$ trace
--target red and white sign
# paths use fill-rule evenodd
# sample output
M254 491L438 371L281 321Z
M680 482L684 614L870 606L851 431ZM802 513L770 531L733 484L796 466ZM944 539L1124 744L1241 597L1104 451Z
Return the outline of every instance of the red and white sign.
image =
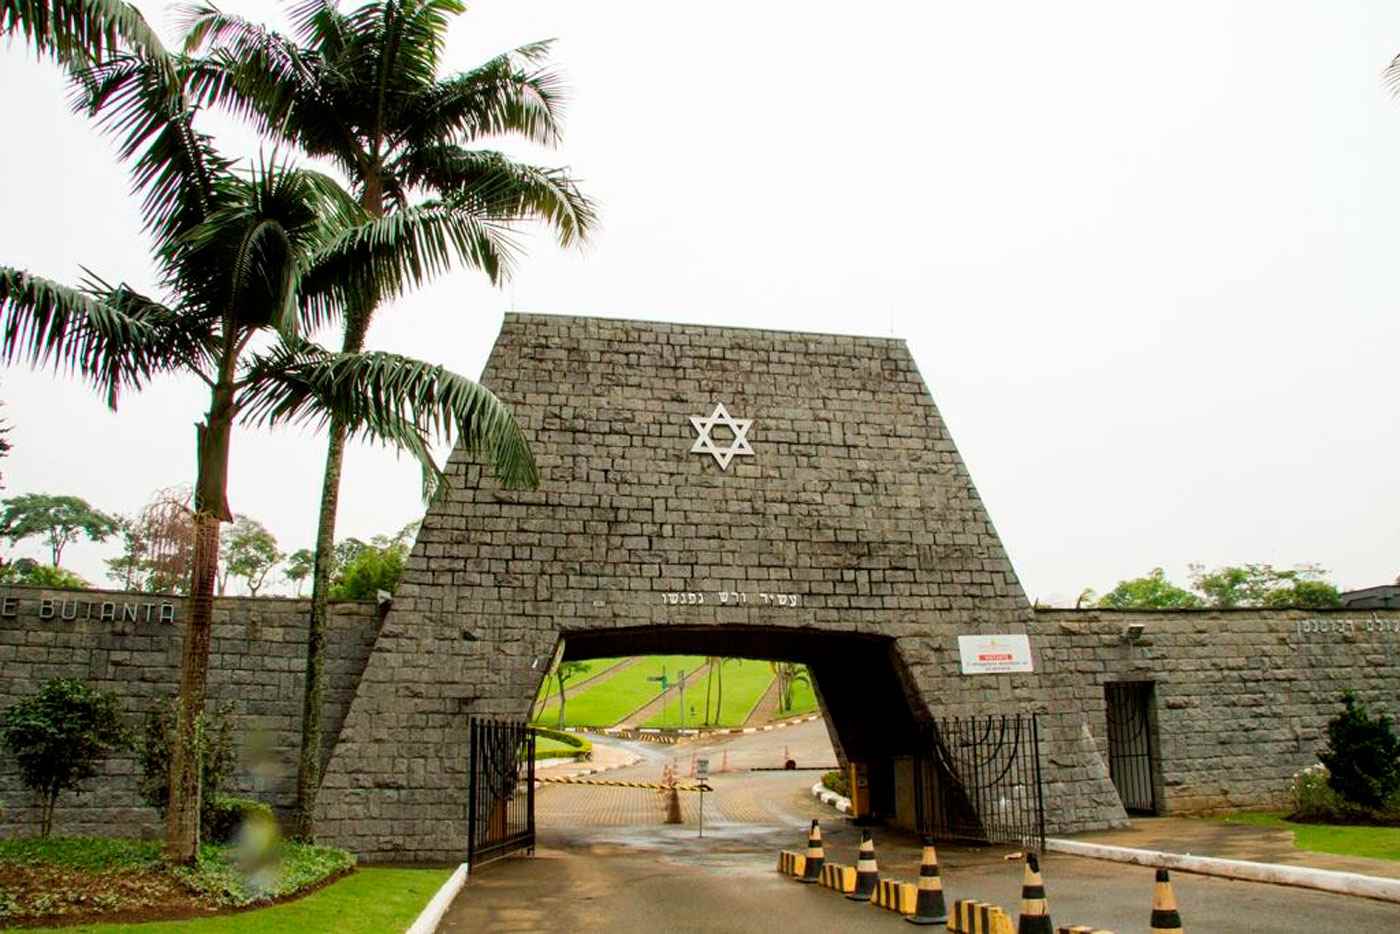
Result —
M1033 668L1028 636L1024 634L1001 634L997 635L962 635L958 636L962 674L1014 673L1032 672Z

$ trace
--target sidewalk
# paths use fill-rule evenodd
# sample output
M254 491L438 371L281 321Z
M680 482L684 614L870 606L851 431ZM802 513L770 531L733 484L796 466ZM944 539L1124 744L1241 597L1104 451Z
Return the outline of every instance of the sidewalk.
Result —
M1400 861L1336 855L1295 849L1292 831L1266 828L1207 819L1175 817L1133 818L1129 829L1078 834L1065 838L1078 842L1152 850L1186 855L1212 857L1351 873L1382 878L1400 879Z

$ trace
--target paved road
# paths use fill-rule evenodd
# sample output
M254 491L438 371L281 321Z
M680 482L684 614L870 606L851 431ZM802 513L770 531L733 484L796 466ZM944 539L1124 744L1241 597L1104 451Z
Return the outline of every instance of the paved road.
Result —
M629 931L846 932L911 930L893 915L784 878L773 870L779 848L802 849L810 817L822 818L828 859L853 864L859 833L807 792L819 772L736 772L712 777L716 792L706 796L705 838L696 836L697 795L684 795L686 825L665 826L662 797L649 791L553 786L538 795L539 850L535 859L508 859L475 872L447 916L442 932ZM1305 891L1180 874L1173 878L1186 929L1197 932L1400 932L1400 906ZM1151 904L1152 870L1050 854L1042 862L1055 924L1092 923L1126 934L1147 931ZM940 848L943 878L950 897L975 897L1013 909L1018 905L1021 865L1004 861L1005 848ZM831 751L821 722L744 737L708 749L713 768L728 748L731 766L778 765L785 750L801 763L830 761ZM917 875L918 841L897 831L881 830L876 837L881 869L887 875L912 880ZM607 775L632 780L654 778L673 760L683 773L689 768L690 749L631 744L647 761Z

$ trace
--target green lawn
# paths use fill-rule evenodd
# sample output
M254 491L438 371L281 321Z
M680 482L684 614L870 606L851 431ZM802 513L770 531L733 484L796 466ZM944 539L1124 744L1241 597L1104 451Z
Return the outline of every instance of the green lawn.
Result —
M184 931L193 934L286 934L290 932L333 931L339 934L381 934L405 930L450 875L453 869L409 869L365 868L302 899L262 909L215 917L139 924L99 924L28 930L30 934L164 934Z
M574 746L553 738L537 735L535 749L535 759L574 758L579 754L591 749L591 744L586 741L583 747Z
M648 656L623 670L586 688L576 696L568 695L565 707L566 725L576 726L607 727L612 726L659 695L659 684L646 679L659 675L664 665L668 677L675 677L682 668L688 672L702 666L705 660L699 656ZM552 725L557 721L545 715L541 722ZM557 707L553 716L557 719Z
M1218 818L1226 822L1293 831L1295 845L1298 849L1329 854L1392 860L1400 860L1400 827L1384 827L1295 823L1284 820L1282 812L1242 812Z
M711 726L737 727L742 725L774 678L769 662L749 659L740 659L723 665L723 705ZM686 706L695 710L694 717L687 711L686 727L697 727L696 720L702 720L706 699L707 676L703 672L698 682L687 683ZM644 725L650 727L679 727L679 697L667 703L665 712L652 717ZM710 703L713 709L717 702L717 688L710 688Z
M534 722L539 725L554 727L557 723L558 712L557 689L557 679L547 678L541 685L539 697L548 699ZM581 663L586 667L582 673L571 678L566 688L568 702L573 703L573 686L605 671L628 659L621 658L590 659Z

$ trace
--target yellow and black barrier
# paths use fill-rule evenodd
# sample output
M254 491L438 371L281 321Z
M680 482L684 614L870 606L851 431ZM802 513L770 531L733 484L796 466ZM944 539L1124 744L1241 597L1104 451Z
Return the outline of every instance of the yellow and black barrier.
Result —
M1015 928L1009 915L999 906L970 899L961 899L954 902L953 908L948 917L947 929L958 934L1013 934Z
M870 902L874 906L906 915L912 915L916 909L917 890L914 884L891 879L879 879Z
M784 850L779 852L778 865L778 872L791 877L801 876L805 870L805 855L792 851Z
M1178 909L1168 870L1160 867L1156 872L1153 903L1150 924L1151 934L1183 934L1182 922Z
M713 788L705 784L698 784L689 786L681 785L674 786L658 783L629 782L610 780L598 780L552 777L541 777L537 776L535 781L543 783L611 787L634 788L663 791L714 792Z
M827 862L822 867L819 883L822 886L843 894L849 894L855 890L856 878L856 868L851 866Z

